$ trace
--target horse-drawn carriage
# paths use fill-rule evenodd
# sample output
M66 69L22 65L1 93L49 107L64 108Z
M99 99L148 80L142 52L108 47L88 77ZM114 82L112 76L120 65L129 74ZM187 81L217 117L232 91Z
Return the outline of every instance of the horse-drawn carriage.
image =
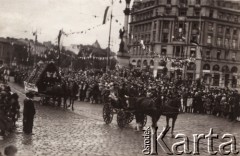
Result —
M46 64L39 64L32 72L24 83L26 93L30 91L35 93L35 95L40 97L40 103L44 105L47 104L53 104L60 103L61 105L61 98L62 98L64 94L60 88L61 88L61 76L59 72L57 67L53 64L55 63L50 63Z
M112 122L114 114L118 115L117 116L117 123L120 128L126 127L125 126L133 121L135 117L135 110L131 110L122 106L122 105L117 103L110 98L108 98L105 102L103 108L103 117L104 121L106 124L110 124ZM141 124L143 126L145 126L147 122L147 117L148 116L144 115L144 119Z

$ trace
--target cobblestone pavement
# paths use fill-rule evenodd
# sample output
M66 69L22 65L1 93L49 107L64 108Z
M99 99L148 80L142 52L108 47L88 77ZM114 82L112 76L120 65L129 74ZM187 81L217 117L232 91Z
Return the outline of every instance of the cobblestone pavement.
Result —
M69 110L64 110L60 108L42 106L36 103L37 113L34 123L33 136L27 136L22 133L22 120L17 121L18 127L15 133L11 134L2 141L0 141L0 151L2 151L4 147L10 144L16 145L19 151L18 155L28 156L43 155L49 156L88 155L94 155L98 156L109 155L113 156L124 155L129 156L142 155L143 141L142 132L138 132L134 131L134 122L125 128L123 129L118 128L116 122L116 118L113 119L113 123L109 125L105 125L102 118L102 104L92 104L81 102L76 102L74 112ZM202 134L200 133L208 134L211 127L221 138L223 133L230 133L236 136L238 150L240 150L240 122L230 122L224 119L206 115L184 114L180 114L176 123L175 133L182 133L188 135L190 140L190 150L193 146L192 140L193 140L192 134ZM200 155L207 155L207 140L202 140L200 143ZM22 88L16 85L11 84L13 91L17 92L20 96L21 104L24 97ZM159 134L165 124L165 117L162 117L158 123L159 128L158 133ZM169 133L165 139L168 145L170 145L180 140L171 139ZM215 149L217 149L222 140L219 139L214 142ZM165 155L160 147L158 147L158 151L159 155ZM150 119L148 119L147 127L151 124Z

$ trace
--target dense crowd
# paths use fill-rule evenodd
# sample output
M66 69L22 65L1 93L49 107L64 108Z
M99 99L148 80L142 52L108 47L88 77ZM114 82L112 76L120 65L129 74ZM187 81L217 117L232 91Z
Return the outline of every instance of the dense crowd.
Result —
M79 91L78 96L80 101L88 101L91 103L100 103L104 101L104 97L106 98L109 94L110 90L115 90L119 100L123 100L125 95L131 97L153 97L162 96L163 101L165 101L173 96L178 96L181 100L181 112L208 114L227 118L231 120L240 120L240 96L237 90L224 89L218 88L209 88L204 85L200 80L193 81L187 80L182 80L181 77L175 78L170 78L165 75L158 75L155 79L152 74L148 72L143 72L136 70L132 70L126 69L122 70L118 69L120 70L109 71L106 73L101 72L92 70L75 72L66 72L61 74L66 80L75 81L79 86Z
M117 96L120 101L123 101L125 95L131 97L153 97L162 96L163 102L164 102L169 98L173 96L178 96L181 100L182 105L180 110L183 112L192 113L211 114L217 116L225 117L231 120L240 120L240 96L237 90L224 89L218 88L210 88L206 86L199 80L194 81L190 80L183 80L180 76L176 78L170 78L165 74L161 74L156 77L153 77L152 73L147 71L143 71L126 69L121 69L113 70L106 72L99 70L95 70L91 69L93 70L79 71L75 72L67 70L62 70L61 74L62 78L66 81L73 81L77 83L79 87L78 96L78 100L93 103L103 103L108 97L111 90L115 90Z
M15 124L18 119L20 115L20 111L19 113L20 107L18 99L19 98L17 94L11 92L11 88L9 86L5 85L0 85L0 136L6 135L5 134L5 132L8 132L13 130L15 126Z

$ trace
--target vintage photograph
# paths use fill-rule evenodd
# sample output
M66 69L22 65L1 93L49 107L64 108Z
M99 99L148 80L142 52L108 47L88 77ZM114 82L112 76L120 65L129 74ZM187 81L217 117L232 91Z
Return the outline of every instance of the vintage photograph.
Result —
M240 155L240 14L240 0L0 0L0 156L133 156L156 155L162 156L173 155L199 155L203 156L218 155Z

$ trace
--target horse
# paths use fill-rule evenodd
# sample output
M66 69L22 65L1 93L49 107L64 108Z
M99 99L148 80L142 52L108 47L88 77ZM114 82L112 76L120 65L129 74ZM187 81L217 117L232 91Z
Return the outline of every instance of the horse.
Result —
M144 118L144 115L147 115L151 117L152 121L152 128L156 129L155 128L157 127L157 123L160 118L161 114L162 115L166 116L166 130L170 128L169 125L169 120L172 119L172 126L171 133L173 138L174 136L174 131L175 123L177 119L179 113L179 109L181 106L181 102L179 98L177 97L172 98L167 100L164 104L160 96L155 99L151 98L139 97L141 98L128 98L128 101L127 101L129 109L134 110L134 113L136 118L137 126L137 130L139 130L139 124L141 124Z
M53 97L54 101L56 101L57 100L59 108L61 106L61 102L63 97L63 108L65 108L66 110L67 106L67 100L69 97L69 92L67 88L67 83L64 81L63 81L59 84L55 85L51 87L48 87L45 92L42 93L46 93L44 94L49 95Z
M74 110L74 102L76 99L76 95L78 94L79 88L78 84L76 82L72 81L70 82L69 83L67 87L68 93L69 96L68 96L70 103L68 106L68 107L72 106L72 110Z

